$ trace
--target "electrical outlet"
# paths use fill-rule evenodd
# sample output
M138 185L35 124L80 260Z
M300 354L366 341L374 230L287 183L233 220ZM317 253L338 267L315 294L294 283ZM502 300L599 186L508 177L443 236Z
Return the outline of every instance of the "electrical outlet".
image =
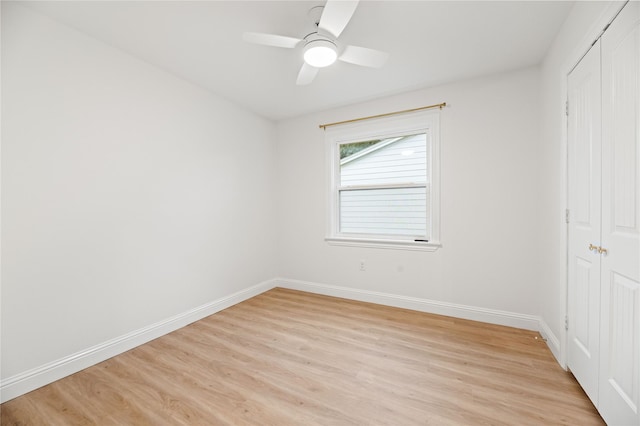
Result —
M365 261L363 260L361 260L359 264L359 270L361 271L365 271L366 269L365 265Z

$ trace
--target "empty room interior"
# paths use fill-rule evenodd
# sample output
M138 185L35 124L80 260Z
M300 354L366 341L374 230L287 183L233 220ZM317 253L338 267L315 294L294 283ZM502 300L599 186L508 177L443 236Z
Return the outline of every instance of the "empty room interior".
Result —
M640 425L640 1L7 1L1 1L0 89L1 151L0 423L8 425L490 425Z

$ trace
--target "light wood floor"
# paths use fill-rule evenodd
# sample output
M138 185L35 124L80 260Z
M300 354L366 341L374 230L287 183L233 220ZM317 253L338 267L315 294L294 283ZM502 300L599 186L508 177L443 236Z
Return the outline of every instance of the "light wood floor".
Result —
M274 289L135 349L1 405L1 425L168 425L504 425L600 425L605 424L571 375L561 369L537 333L282 289Z

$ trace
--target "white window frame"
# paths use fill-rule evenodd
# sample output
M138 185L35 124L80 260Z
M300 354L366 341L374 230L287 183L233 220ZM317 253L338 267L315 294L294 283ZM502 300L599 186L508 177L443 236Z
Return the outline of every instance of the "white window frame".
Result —
M423 110L404 114L360 121L325 128L325 139L327 172L327 201L328 209L325 240L332 245L427 251L434 251L441 247L440 234L440 110ZM430 231L429 242L423 242L398 236L389 238L378 235L363 235L343 234L339 232L339 203L340 171L339 148L341 144L388 138L425 132L430 140L430 221L426 226Z

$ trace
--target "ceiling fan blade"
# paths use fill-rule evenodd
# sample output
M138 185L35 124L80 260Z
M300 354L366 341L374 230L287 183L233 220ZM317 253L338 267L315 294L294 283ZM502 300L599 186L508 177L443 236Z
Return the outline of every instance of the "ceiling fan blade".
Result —
M343 53L338 59L342 61L362 66L377 68L382 67L386 62L389 56L388 53L372 49L350 45L346 47Z
M318 28L327 32L337 38L342 32L350 20L354 13L359 1L327 0L322 15L318 24Z
M319 69L311 66L306 63L304 63L299 71L296 83L298 85L308 85L313 81L319 70Z
M276 47L288 48L292 48L296 47L299 42L303 40L291 37L272 34L249 32L245 32L243 35L243 39L248 42L258 44Z

